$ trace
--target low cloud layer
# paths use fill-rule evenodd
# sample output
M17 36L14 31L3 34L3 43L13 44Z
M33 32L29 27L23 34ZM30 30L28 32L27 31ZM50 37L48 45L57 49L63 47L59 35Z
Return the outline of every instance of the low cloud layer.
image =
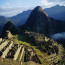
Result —
M61 33L59 33L52 35L51 34L51 38L53 38L55 40L65 39L65 32Z

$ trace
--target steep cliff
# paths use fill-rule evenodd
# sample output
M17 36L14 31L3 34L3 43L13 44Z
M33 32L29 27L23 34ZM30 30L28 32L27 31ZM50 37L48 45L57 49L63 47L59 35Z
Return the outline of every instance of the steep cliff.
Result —
M31 13L26 23L28 30L30 30L38 33L42 33L46 35L50 34L50 27L49 29L50 25L50 19L48 15L44 12L40 6L37 6Z

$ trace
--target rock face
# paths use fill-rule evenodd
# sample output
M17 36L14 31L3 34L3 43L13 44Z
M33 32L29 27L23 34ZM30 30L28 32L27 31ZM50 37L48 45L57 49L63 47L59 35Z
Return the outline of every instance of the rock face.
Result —
M50 32L49 25L50 27L50 20L48 15L44 12L40 6L37 6L31 13L26 23L27 27L29 28L27 29L38 33L42 33L46 35L48 35Z
M10 31L12 35L16 35L18 32L16 28L12 22L10 21L8 21L5 25L1 35L3 36L1 37L6 37L6 31L9 30Z
M50 18L50 33L51 35L55 33L56 33L56 20L52 18Z
M37 6L31 13L27 21L26 20L26 24L23 25L21 30L25 30L32 31L38 33L45 34L47 36L51 35L56 33L65 32L65 22L64 21L56 20L50 17L44 12L40 6Z

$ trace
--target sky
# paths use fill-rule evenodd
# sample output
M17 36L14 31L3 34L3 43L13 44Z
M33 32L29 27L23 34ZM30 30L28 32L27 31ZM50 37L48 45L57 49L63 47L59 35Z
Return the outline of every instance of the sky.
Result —
M0 15L10 17L22 12L28 10L28 9L32 9L37 6L41 6L44 10L44 8L49 8L58 4L60 5L64 5L65 7L65 0L0 0Z

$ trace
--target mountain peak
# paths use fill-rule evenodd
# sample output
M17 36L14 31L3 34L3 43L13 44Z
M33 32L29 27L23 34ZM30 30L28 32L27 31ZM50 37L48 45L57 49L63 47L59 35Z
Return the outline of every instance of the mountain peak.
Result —
M48 35L49 30L47 30L49 25L48 26L49 21L49 17L48 16L43 10L40 6L37 6L31 13L27 21L26 22L28 29L29 30L39 33L47 34L46 33L46 31ZM43 29L44 29L44 30L43 31Z
M7 24L14 24L10 21L8 21Z
M48 16L43 10L41 7L42 6L37 6L36 9L35 7L33 11L37 13L38 12L45 14L47 16Z
M56 6L60 6L58 3Z
M58 4L50 8L58 8L63 7Z
M39 6L38 6L34 9L37 10L41 10L43 9Z

